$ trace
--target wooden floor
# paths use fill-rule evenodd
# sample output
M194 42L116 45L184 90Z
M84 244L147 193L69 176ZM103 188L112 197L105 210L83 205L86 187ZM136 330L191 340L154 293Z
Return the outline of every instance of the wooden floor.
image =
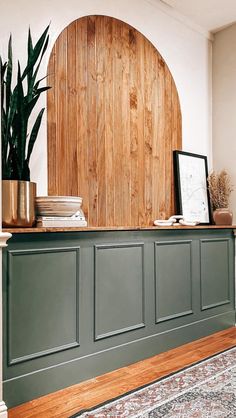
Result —
M40 398L24 404L9 410L9 418L67 418L82 409L94 406L107 400L115 397L169 374L195 362L203 359L236 345L236 328L229 328L229 329L212 335L161 354L120 369L71 387Z

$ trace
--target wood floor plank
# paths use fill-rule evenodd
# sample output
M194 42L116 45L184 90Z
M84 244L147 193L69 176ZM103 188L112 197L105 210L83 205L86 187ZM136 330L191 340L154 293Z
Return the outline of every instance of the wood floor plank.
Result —
M26 403L9 410L9 418L67 418L82 409L92 407L107 400L121 395L136 388L149 383L187 366L211 356L232 347L236 346L236 328L233 327L228 329L173 349L150 358L122 368L90 380Z

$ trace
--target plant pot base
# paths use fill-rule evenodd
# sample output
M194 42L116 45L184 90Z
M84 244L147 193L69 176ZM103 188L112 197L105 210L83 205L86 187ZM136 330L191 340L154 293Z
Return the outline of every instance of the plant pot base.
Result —
M233 221L233 215L231 211L227 208L218 208L220 209L216 209L213 213L213 218L215 225L232 225Z
M32 182L25 181L11 180L2 180L2 221L3 227L32 227L35 222L35 206L36 188L36 184Z

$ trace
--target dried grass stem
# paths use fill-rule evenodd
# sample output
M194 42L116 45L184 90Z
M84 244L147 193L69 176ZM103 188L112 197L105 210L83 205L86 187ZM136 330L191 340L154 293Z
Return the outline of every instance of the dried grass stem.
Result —
M227 170L223 170L217 174L214 170L208 177L208 185L210 197L212 208L214 210L220 208L225 208L229 207L229 201L230 195L233 189L231 184L231 180L229 174L225 171Z

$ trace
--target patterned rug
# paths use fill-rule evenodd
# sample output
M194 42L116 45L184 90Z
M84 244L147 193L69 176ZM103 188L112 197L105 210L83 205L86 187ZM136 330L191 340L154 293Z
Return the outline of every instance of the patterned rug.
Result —
M90 410L81 411L70 418L91 418L159 418L163 417L170 418L236 418L236 347L185 369L179 372L138 389Z

